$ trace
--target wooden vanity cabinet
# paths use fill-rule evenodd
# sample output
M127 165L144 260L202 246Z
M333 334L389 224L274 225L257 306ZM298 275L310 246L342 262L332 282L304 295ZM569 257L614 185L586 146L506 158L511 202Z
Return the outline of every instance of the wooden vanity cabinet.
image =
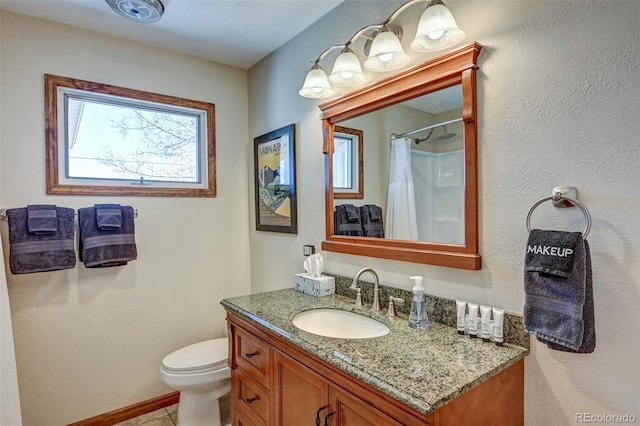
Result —
M301 363L277 351L274 357L274 393L275 425L314 425L319 421L321 425L345 425L354 426L389 425L399 426L403 424L396 421L364 400L353 395L319 375Z
M524 424L524 377L523 360L515 364L429 415L422 414L317 358L261 327L255 325L229 310L227 315L230 343L229 363L232 371L232 409L234 426L308 426L394 426L409 425L456 426L484 424L512 426Z

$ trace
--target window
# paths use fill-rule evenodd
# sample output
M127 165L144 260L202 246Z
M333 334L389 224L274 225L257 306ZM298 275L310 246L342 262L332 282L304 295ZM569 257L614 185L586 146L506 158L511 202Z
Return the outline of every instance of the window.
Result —
M334 198L343 199L360 199L364 198L363 191L363 131L344 127L335 126L334 137L333 174L333 190Z
M213 104L58 76L45 75L46 100L47 170L47 192L53 194L187 196L214 197L216 193L215 180L215 108Z

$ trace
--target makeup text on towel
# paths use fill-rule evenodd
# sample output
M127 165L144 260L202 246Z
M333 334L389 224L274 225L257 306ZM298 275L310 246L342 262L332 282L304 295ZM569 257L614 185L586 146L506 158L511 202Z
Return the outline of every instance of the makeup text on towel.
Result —
M533 246L529 245L527 249L527 253L541 254L543 255L563 257L567 257L573 254L573 250L569 248L558 247L544 246L535 245Z

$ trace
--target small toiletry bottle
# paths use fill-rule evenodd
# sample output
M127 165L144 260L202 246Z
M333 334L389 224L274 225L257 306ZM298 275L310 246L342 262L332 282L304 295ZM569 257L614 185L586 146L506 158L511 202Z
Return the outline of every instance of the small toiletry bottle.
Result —
M481 336L484 342L489 342L490 338L490 325L491 307L480 305L481 319Z
M469 302L468 304L469 312L469 317L468 324L469 334L470 338L477 338L477 325L478 315L477 317L478 309L478 304L473 303Z
M423 280L423 276L412 276L409 278L415 280L415 284L413 288L413 299L412 301L408 324L412 328L425 329L429 328L429 322L426 309L426 299L424 293Z
M457 314L457 330L458 334L463 335L465 334L466 322L465 312L466 310L466 301L456 300Z

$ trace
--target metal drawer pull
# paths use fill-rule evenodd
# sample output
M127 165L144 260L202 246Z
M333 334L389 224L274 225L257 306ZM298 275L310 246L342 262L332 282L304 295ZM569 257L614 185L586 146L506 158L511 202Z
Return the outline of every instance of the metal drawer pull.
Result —
M324 426L329 426L329 417L333 416L336 413L332 412L328 414L327 415L325 418Z
M254 356L258 355L259 353L260 352L256 351L252 353L245 353L245 357L250 359L251 358Z
M316 422L316 426L322 426L320 418L320 413L321 411L330 407L331 406L327 405L322 407L317 410L317 414L315 424ZM325 417L325 423L326 421L327 417L326 419Z
M246 398L245 401L246 402L249 404L253 403L254 401L259 400L259 396L256 396L252 398Z

